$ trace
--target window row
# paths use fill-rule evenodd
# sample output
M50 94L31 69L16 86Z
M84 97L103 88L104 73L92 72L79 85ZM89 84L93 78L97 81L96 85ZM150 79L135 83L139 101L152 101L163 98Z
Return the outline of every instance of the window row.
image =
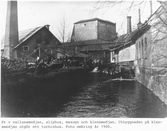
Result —
M146 36L144 39L139 40L136 44L136 54L137 52L136 56L137 54L137 59L143 59L147 58L147 48L148 44Z

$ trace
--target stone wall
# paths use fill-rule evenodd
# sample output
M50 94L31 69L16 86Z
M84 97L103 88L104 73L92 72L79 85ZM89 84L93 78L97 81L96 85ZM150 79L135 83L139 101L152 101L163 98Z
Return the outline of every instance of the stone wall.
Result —
M141 67L136 67L136 80L138 81L153 92L160 100L166 104L167 104L167 70L165 70L160 73L159 74L159 69L157 68L152 69Z
M167 36L167 31L166 33L167 27L167 23L165 23L167 20L167 12L164 12L163 8L159 8L155 13L154 15L148 22L151 26L150 30L146 32L136 41L136 45L138 50L136 56L136 63L135 61L136 69L136 80L138 81L149 89L162 101L166 104L167 104ZM142 47L142 45L138 46L145 38L147 39L147 45L146 47L144 42ZM145 52L144 54L141 52Z

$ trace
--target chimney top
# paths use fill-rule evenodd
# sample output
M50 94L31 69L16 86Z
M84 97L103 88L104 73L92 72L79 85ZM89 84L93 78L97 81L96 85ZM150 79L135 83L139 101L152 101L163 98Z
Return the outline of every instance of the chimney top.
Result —
M127 16L127 34L132 32L131 25L131 16Z
M139 28L142 26L141 19L140 9L138 9L139 17L139 21L137 25L138 29Z
M49 30L50 25L48 24L46 25L44 26Z
M141 23L141 18L140 9L138 9L139 17L139 23Z

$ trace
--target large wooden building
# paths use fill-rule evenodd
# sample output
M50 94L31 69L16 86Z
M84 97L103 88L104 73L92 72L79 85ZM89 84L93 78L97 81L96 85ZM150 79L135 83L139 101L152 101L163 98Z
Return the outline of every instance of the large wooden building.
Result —
M112 41L115 37L116 39L117 34L116 33L116 23L111 22L107 20L103 20L98 18L94 18L92 19L82 20L74 23L74 26L72 36L72 40L74 41L78 41L95 40L99 39L101 40L108 41Z
M71 42L75 47L75 52L74 54L84 53L88 55L90 58L94 60L107 59L109 60L110 56L109 46L112 44L113 44L114 38L115 40L117 36L116 29L116 23L111 22L107 20L103 20L98 18L94 18L92 19L82 20L75 23L74 24L72 35Z
M43 25L45 26L41 26L26 30L22 31L19 32L19 39L18 43L14 48L15 52L16 51L18 61L19 59L22 60L33 61L38 57L43 58L47 58L48 56L52 57L57 58L61 52L59 48L59 47L61 44L59 40L51 33L49 29L49 25ZM1 45L1 48L2 52L3 52L4 40L3 38ZM3 57L3 53L2 54Z

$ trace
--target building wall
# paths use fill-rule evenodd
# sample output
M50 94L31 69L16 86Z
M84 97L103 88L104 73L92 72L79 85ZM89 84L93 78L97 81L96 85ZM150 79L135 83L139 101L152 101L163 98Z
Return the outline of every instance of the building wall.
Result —
M135 63L136 67L136 77L138 81L147 87L149 79L150 79L151 73L150 75L151 71L151 57L150 53L151 55L152 42L152 38L150 34L151 33L150 30L148 31L137 40L135 46L136 44L136 59Z
M74 34L73 39L76 41L93 40L96 39L107 40L105 41L109 40L112 40L116 38L116 24L112 24L107 22L97 21L97 20L95 21L91 21L80 23L75 24L74 30Z
M110 54L110 63L114 63L115 62L114 57L114 51L111 51Z
M135 59L135 53L136 55L135 50L136 52L135 47L136 49L135 45L136 44L132 45L131 46L119 51L118 58L118 62L132 61L136 60Z
M28 61L34 61L39 54L40 53L40 57L46 57L46 54L50 53L54 53L56 54L52 56L57 56L57 53L55 52L57 44L58 46L59 42L59 41L54 38L54 37L47 29L43 28L28 39L17 48L18 57L19 59L23 59L27 58ZM28 46L29 49L25 51L22 49L26 46ZM38 50L36 53L32 53L39 47L40 47L40 52ZM52 47L56 47L55 48L46 48L50 46ZM40 40L39 38L40 35ZM31 54L33 55L30 55Z
M103 22L99 21L98 24L98 38L104 40L110 40L108 41L115 39L116 37L116 25L115 24L111 24L106 22Z
M167 27L165 23L158 18L156 17L156 13L155 15L149 22L149 23L151 26L150 30L148 31L136 41L136 50L137 48L136 57L136 79L142 84L152 91L158 98L166 104L167 104L167 51L167 40L166 33ZM162 17L160 17L164 19L165 22L167 19L167 14L165 18L163 14L164 13L160 13Z
M93 60L103 60L101 59L105 60L103 59L109 60L110 58L110 52L106 51L99 51L97 52L91 52L89 53L89 57Z
M72 36L74 40L75 41L79 41L90 40L97 39L97 21L88 21L90 22L86 22L75 24L74 27L75 25L74 30L74 36Z

